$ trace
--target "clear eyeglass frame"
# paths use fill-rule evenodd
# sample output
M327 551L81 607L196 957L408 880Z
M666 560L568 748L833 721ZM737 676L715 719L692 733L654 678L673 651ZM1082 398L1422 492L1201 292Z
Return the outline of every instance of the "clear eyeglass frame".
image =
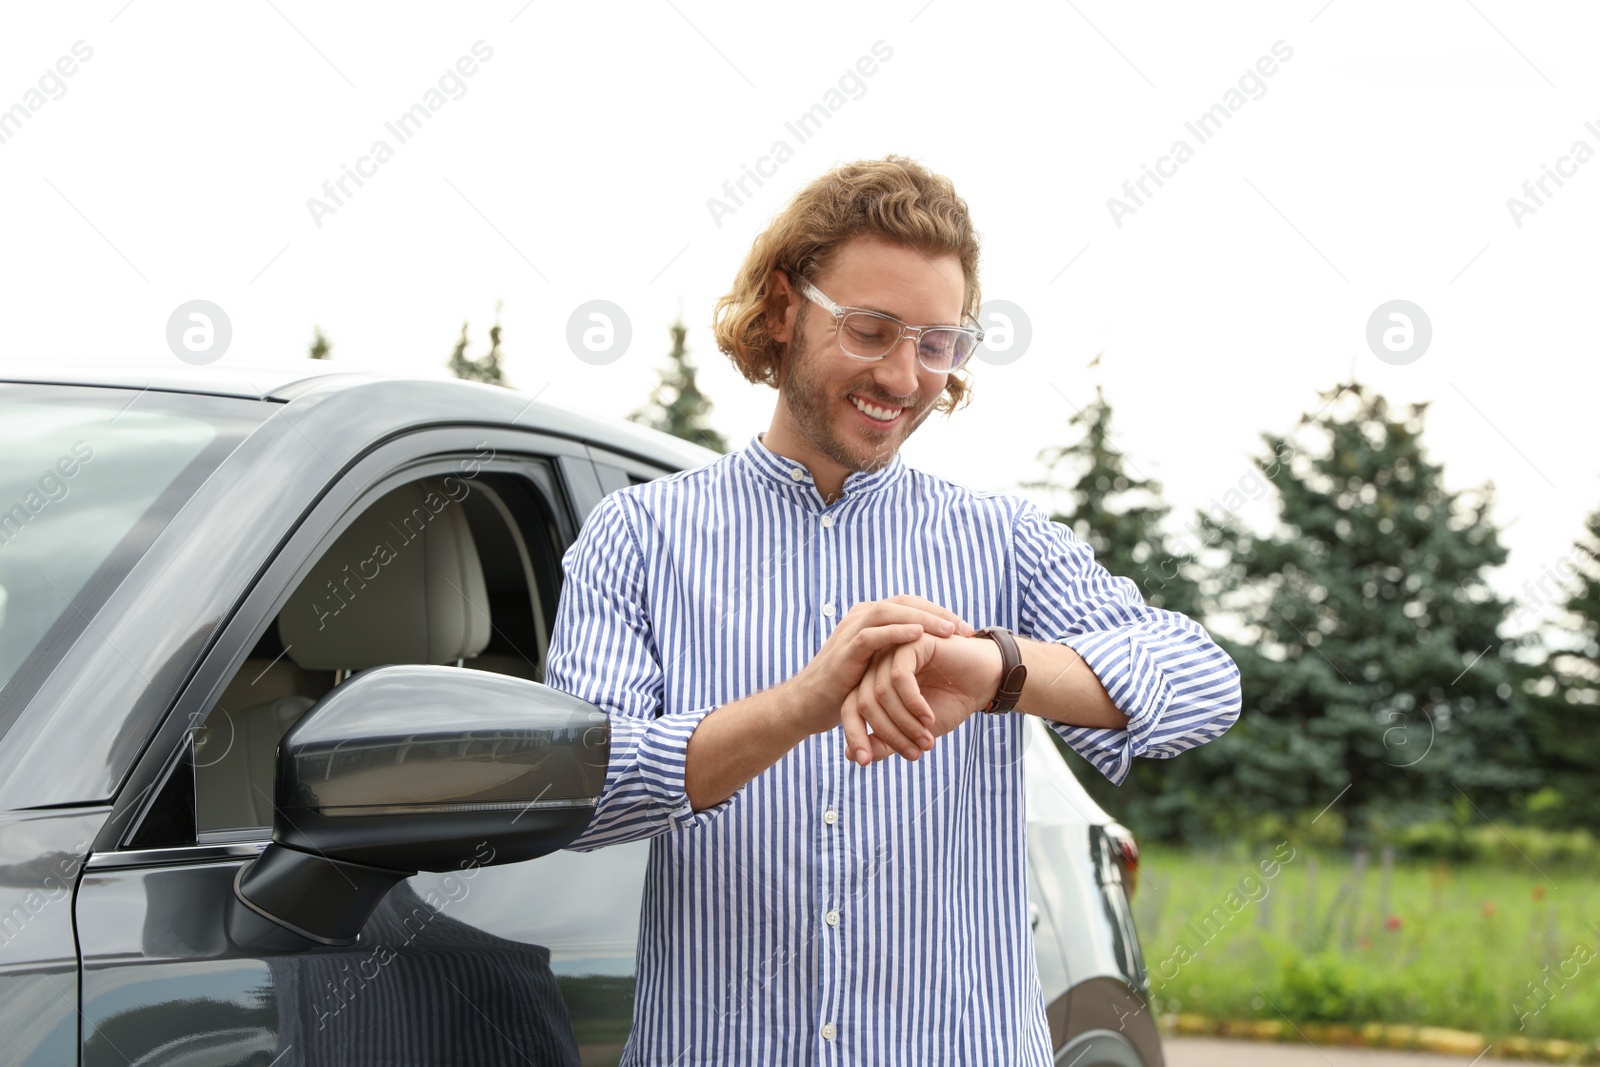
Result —
M834 316L836 324L836 337L840 350L852 358L868 362L878 362L894 351L908 336L914 339L919 365L932 373L950 373L965 365L983 341L984 334L981 328L942 325L912 326L892 316L872 310L840 305L828 297L807 280L801 278L797 284L798 291L806 298ZM846 320L853 316L864 316L879 322L893 324L897 330L895 338L877 355L864 355L846 348ZM931 337L936 341L949 334L951 340L950 351L959 354L946 366L927 358L923 341Z

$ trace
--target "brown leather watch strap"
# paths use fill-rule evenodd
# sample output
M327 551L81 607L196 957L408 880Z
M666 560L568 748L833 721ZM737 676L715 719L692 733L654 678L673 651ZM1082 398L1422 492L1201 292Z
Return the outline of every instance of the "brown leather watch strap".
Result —
M1002 663L1000 683L995 697L982 711L992 713L1003 713L1013 710L1021 696L1028 669L1022 664L1020 651L1013 635L1009 630L999 627L988 627L974 632L973 637L984 637L993 640L1001 651Z

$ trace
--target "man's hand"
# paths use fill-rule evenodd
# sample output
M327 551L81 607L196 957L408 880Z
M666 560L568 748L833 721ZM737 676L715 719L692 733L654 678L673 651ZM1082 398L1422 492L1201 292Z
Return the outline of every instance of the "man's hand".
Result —
M1002 665L1001 653L993 641L963 634L940 637L925 634L911 641L893 645L875 653L859 684L846 698L840 710L848 757L863 767L894 752L914 761L940 737L959 726L969 715L987 705L998 690Z
M895 646L924 639L971 634L974 628L954 613L933 602L915 595L905 594L879 601L857 603L842 617L817 654L789 683L797 694L808 733L822 733L840 724L840 710L845 700L860 683L874 657Z
M919 596L903 595L880 601L859 603L845 614L811 662L782 684L728 703L706 715L693 732L686 747L684 785L693 810L700 811L720 803L811 735L828 731L841 724L841 705L861 681L874 655L888 648L938 634L955 636L971 634L974 628L952 612Z

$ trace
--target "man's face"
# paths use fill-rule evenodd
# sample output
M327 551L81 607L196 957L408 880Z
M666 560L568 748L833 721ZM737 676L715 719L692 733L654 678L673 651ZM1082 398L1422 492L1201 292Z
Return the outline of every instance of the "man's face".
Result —
M907 438L928 415L944 390L948 374L927 371L917 362L914 342L907 337L881 361L856 360L839 349L836 322L826 310L796 295L777 337L788 342L779 375L779 409L774 426L802 442L812 456L794 455L801 460L825 459L847 472L876 470L887 464ZM828 268L808 280L837 304L887 313L911 325L960 324L964 302L964 279L958 259L952 255L929 258L913 249L872 238L857 238L838 249Z

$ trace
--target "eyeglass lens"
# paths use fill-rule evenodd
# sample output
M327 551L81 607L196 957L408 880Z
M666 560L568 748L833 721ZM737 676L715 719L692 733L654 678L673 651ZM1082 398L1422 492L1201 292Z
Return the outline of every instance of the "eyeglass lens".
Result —
M842 318L840 338L847 352L862 358L881 358L900 340L900 326L895 321L867 313L851 312ZM930 327L923 330L918 341L918 359L928 369L938 371L950 370L960 366L971 354L976 344L972 333L954 328Z

